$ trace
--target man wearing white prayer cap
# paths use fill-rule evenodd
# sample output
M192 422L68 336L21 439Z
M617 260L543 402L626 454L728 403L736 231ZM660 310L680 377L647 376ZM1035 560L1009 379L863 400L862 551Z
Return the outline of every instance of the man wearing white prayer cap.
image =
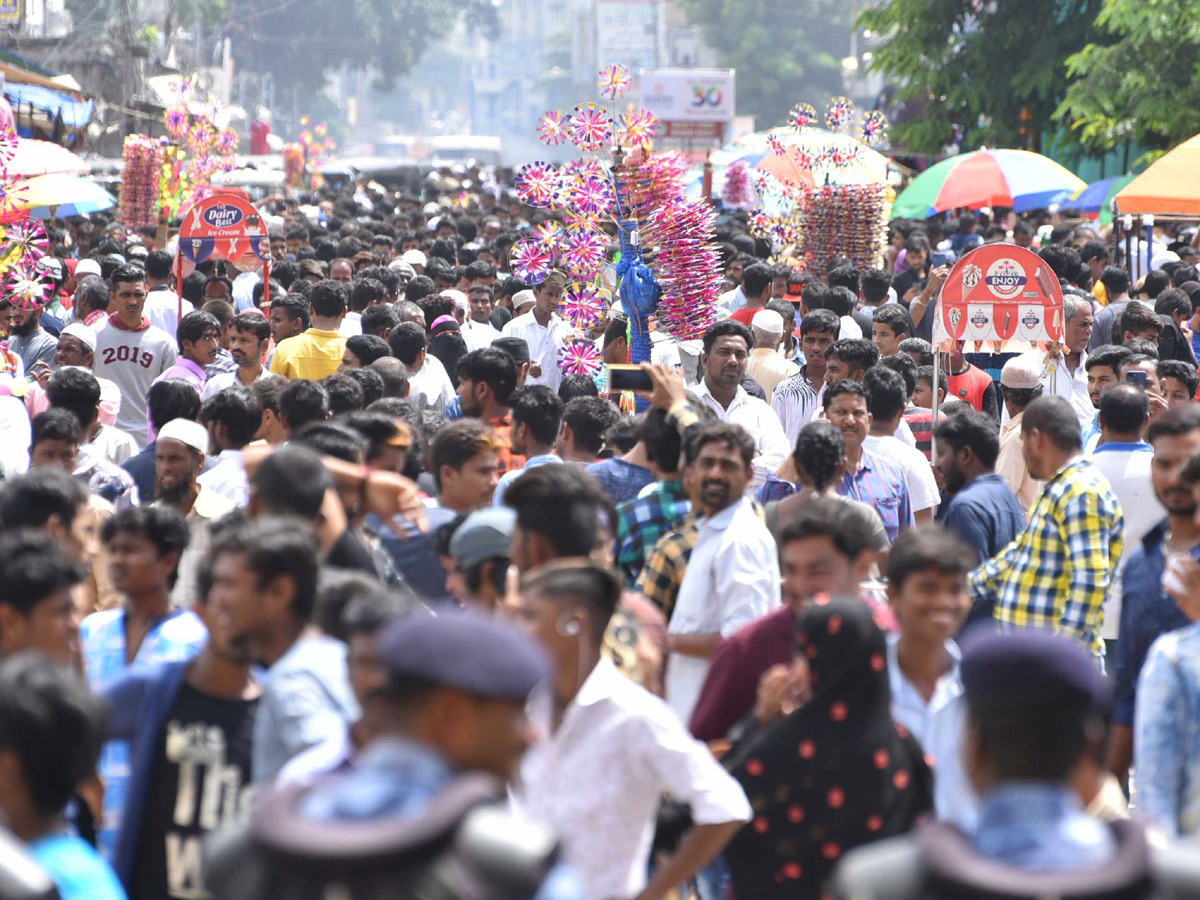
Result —
M180 560L178 578L171 595L173 601L186 608L194 602L197 572L210 544L209 523L233 511L236 504L196 483L202 470L209 445L208 431L204 425L189 419L178 418L170 421L158 433L155 446L155 506L171 506L183 515L189 524L190 541Z
M778 351L783 341L785 325L783 317L776 311L769 309L761 309L752 317L751 326L754 342L747 366L747 374L763 388L769 403L777 383L798 372L798 367Z

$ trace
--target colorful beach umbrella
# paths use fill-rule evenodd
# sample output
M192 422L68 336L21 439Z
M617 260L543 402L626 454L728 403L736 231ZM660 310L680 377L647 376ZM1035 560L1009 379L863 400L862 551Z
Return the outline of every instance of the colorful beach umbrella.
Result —
M86 178L69 174L48 174L25 180L25 189L17 207L32 218L44 220L54 217L61 218L90 214L112 208L116 205L116 200L104 189Z
M1200 215L1200 181L1196 177L1197 166L1200 166L1200 134L1181 144L1157 160L1120 191L1115 198L1119 213L1193 216Z
M1031 151L982 149L945 159L920 174L896 200L893 206L893 216L912 218L925 218L955 208L1010 207L1020 212L1041 208L1064 201L1086 187L1086 183L1055 161Z

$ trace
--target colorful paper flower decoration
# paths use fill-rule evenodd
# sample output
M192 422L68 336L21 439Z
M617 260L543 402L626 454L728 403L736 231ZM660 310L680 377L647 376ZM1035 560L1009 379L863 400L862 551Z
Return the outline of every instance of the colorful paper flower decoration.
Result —
M549 163L535 161L522 166L515 174L514 179L519 199L527 205L542 208L549 207L553 203L560 188L561 178L557 169Z
M585 215L603 215L610 212L614 201L613 189L607 179L594 176L576 176L567 184L565 203L572 209Z
M543 144L558 146L570 139L567 129L568 119L561 110L549 110L538 121L538 132Z
M825 120L827 128L832 131L838 131L850 122L854 111L854 103L846 97L838 97L833 99L827 104Z
M612 135L613 123L604 107L594 103L577 105L568 125L570 138L575 145L585 151L598 150L607 144Z
M558 308L558 313L576 329L583 330L589 328L602 318L607 308L605 301L596 291L586 285L574 284L567 289Z
M49 272L39 269L33 261L22 261L8 271L3 296L13 306L22 310L35 309L45 304L53 282Z
M510 262L513 274L529 285L540 284L550 273L553 260L552 253L538 241L533 239L525 239L514 244L510 251Z
M583 375L591 377L598 373L602 364L602 356L594 342L584 337L566 339L559 349L557 356L558 365L562 375Z
M797 131L817 125L818 120L818 115L816 109L809 104L805 103L799 103L792 110L790 116L790 123Z
M600 70L598 77L598 88L602 96L610 100L619 98L627 92L633 82L629 72L624 66L616 65L611 65Z
M889 123L884 113L878 110L873 110L864 114L860 128L860 139L865 143L873 146L885 143L889 132Z
M35 263L49 253L50 245L47 233L43 225L35 219L26 217L5 227L3 241L0 245L5 258L11 257L15 260L26 260Z

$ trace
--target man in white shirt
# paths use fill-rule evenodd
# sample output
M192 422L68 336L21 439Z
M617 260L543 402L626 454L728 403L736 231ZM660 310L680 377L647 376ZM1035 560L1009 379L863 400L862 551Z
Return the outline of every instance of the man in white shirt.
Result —
M494 309L494 291L487 284L479 283L471 286L468 296L469 302L469 313L461 328L461 335L466 345L468 352L489 347L493 341L502 334L489 323Z
M145 257L147 297L143 312L153 325L174 338L180 317L180 306L183 316L193 311L194 305L185 299L181 301L174 289L176 282L173 257L164 250L153 250Z
M895 464L903 471L908 488L914 518L917 523L932 522L940 499L939 491L929 461L922 452L897 439L894 435L907 404L907 391L901 374L877 365L864 373L862 383L868 394L868 410L871 416L870 430L863 444L864 448L879 457Z
M198 421L207 428L209 436L209 450L216 452L215 465L197 477L197 486L218 495L240 507L248 506L248 480L243 458L243 450L255 437L261 425L263 411L253 393L246 387L234 386L220 392L203 403L198 415Z
M719 641L745 625L773 611L781 603L779 566L776 543L745 493L751 477L754 442L742 427L714 422L698 433L686 447L687 477L695 492L695 502L703 517L699 522L695 546L686 569L668 627L669 656L664 697L683 723L688 723L706 678L713 653Z
M746 374L752 338L749 329L735 320L722 320L709 328L704 334L701 361L703 375L694 392L716 415L720 422L740 425L750 436L754 444L753 478L748 487L755 488L780 467L792 449L777 415L765 401L750 396L740 384Z
M558 352L571 330L570 325L555 313L565 288L565 275L555 269L533 292L534 304L530 311L515 318L506 324L501 331L503 336L519 337L525 340L529 348L530 366L527 384L543 384L557 391L562 382L562 375L558 365Z
M566 860L580 876L584 900L638 897L642 900L657 900L692 877L721 851L752 813L739 784L717 763L705 745L693 739L659 699L620 674L600 652L605 631L621 597L621 583L612 571L587 562L566 560L536 569L522 584L514 609L518 621L545 647L555 664L553 723L548 739L530 750L523 761L517 803L527 815L551 827L562 840ZM649 884L646 877L658 806L663 793L690 804L694 826L673 857L659 862Z
M1154 456L1153 447L1141 439L1149 414L1148 394L1135 384L1121 383L1108 388L1100 394L1100 441L1090 459L1107 479L1120 504L1125 523L1124 542L1121 559L1114 574L1105 606L1101 637L1109 641L1117 641L1119 632L1123 569L1127 560L1142 544L1142 540L1152 527L1166 518L1167 512L1154 491L1151 476L1151 466Z
M407 368L409 379L409 398L423 408L442 412L455 396L455 391L443 365L437 357L427 354L427 341L425 329L411 322L402 322L391 331L389 342L392 352Z
M238 368L230 372L223 372L210 377L205 384L201 399L207 400L228 387L237 386L247 387L270 374L262 360L271 336L271 327L268 319L256 310L236 315L230 322L228 351Z

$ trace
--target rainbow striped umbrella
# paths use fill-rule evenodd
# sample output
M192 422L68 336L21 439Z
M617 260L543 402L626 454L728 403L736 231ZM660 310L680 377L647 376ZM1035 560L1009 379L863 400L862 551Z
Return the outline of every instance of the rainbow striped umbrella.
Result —
M1066 200L1086 187L1086 183L1055 161L1031 151L982 149L945 159L923 172L899 195L893 206L892 216L911 218L926 218L944 211L958 208L1009 207L1021 212L1041 208Z

